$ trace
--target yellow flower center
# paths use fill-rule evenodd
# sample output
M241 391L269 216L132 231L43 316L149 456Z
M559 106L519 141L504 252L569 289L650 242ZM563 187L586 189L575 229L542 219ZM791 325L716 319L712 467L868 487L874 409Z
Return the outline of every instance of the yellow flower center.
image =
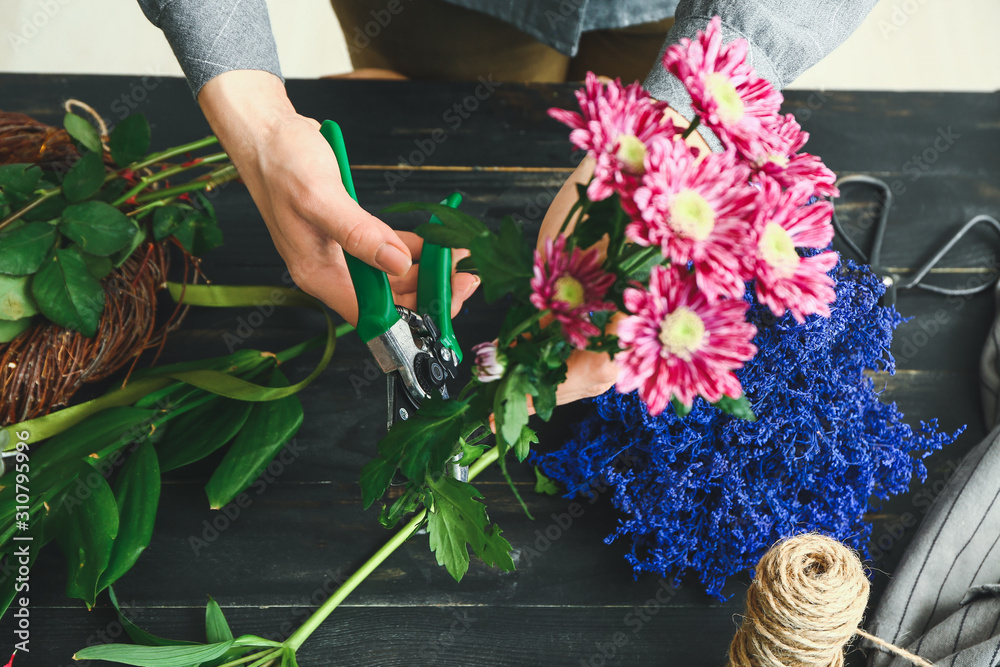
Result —
M619 137L619 145L616 156L627 172L634 174L640 174L644 173L644 160L646 153L646 148L645 144L633 135L623 135Z
M768 155L763 162L768 163L773 163L783 168L787 167L789 161L789 157L778 154L768 154Z
M690 361L693 353L699 349L705 338L706 332L704 323L696 313L682 306L665 316L660 326L659 339L662 345L662 353L678 357L685 361Z
M692 190L685 189L675 195L669 209L669 225L677 232L695 241L703 241L710 235L714 227L715 219L715 212L706 200L698 193Z
M729 77L715 71L705 77L705 86L709 94L716 103L719 117L725 125L732 125L738 122L744 115L744 105L734 85Z
M583 285L575 278L571 276L562 276L555 281L555 292L554 299L565 303L572 308L576 308L584 303L585 291Z
M795 250L794 242L788 232L777 223L769 222L766 227L758 243L758 247L761 257L778 273L779 277L785 278L791 276L795 271L801 259Z

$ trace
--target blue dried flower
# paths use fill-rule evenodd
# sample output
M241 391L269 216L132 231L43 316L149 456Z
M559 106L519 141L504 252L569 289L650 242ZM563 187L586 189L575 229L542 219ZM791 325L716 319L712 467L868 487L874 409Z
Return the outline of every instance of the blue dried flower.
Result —
M749 319L758 326L757 355L738 374L758 421L735 419L697 398L689 415L682 419L670 410L651 418L635 393L623 395L612 390L592 401L594 411L573 427L573 437L557 451L534 457L546 475L566 485L570 496L588 493L592 480L603 475L609 486L613 505L624 515L606 542L631 539L628 559L636 573L696 573L709 594L720 598L728 576L752 568L770 545L782 537L813 530L835 537L865 554L872 527L863 517L879 502L906 491L914 475L923 482L927 471L921 460L958 436L939 432L936 419L911 429L894 403L882 403L867 369L895 372L889 349L894 329L903 319L894 308L877 305L885 287L868 268L848 261L834 269L837 298L829 318L814 316L799 326L789 314L778 319L752 298Z

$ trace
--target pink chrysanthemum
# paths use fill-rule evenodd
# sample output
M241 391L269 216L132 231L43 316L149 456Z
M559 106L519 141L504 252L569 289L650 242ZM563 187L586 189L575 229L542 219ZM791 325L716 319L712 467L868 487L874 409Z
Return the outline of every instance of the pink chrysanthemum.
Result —
M776 123L764 128L761 142L757 145L759 153L745 156L753 165L756 171L761 172L774 179L785 189L802 182L812 183L814 195L821 196L839 196L839 192L835 186L836 176L817 156L798 152L808 140L809 134L804 132L790 113L779 118Z
M719 401L724 394L736 399L742 395L741 385L733 372L757 352L751 341L757 328L744 320L748 304L742 299L711 300L698 290L694 281L682 268L672 267L654 267L647 290L628 288L623 295L629 315L618 324L617 333L624 349L614 357L620 369L616 387L623 394L637 388L651 415L661 414L673 396L687 406L699 395L711 402Z
M758 216L754 236L757 247L755 275L757 299L769 307L774 314L780 316L789 310L798 323L803 323L807 315L815 314L830 317L829 305L835 298L832 279L827 273L837 264L837 253L833 251L821 253L810 257L800 257L796 247L824 249L832 242L833 230L831 223L832 205L827 200L805 205L811 194L809 183L800 183L783 192L778 183L770 179L763 179Z
M698 31L696 39L681 38L680 43L667 47L662 64L685 85L692 99L692 106L702 121L715 132L724 143L734 146L745 154L757 152L763 125L774 121L783 98L781 94L767 81L759 77L745 61L748 47L746 40L737 39L725 45L722 41L720 17L715 16L704 32Z
M597 326L592 323L589 316L591 312L616 309L615 304L603 299L615 280L614 275L603 271L600 266L599 249L595 248L586 251L576 248L570 253L565 252L566 237L560 237L554 241L546 239L544 253L535 252L534 275L530 282L533 292L530 298L531 303L540 310L548 309L562 326L563 332L573 346L581 349L586 347L588 339L601 333Z
M594 176L586 192L591 201L603 200L615 192L627 194L633 190L644 169L644 156L655 137L671 137L676 131L675 125L665 115L667 105L650 97L638 82L624 87L618 79L605 87L592 72L588 72L584 88L576 92L582 114L553 107L548 112L550 116L572 128L569 139L574 146L588 151L596 160Z
M626 227L627 238L641 245L660 245L664 256L681 265L693 262L698 287L712 300L721 296L741 297L746 289L743 280L750 268L746 258L753 253L749 243L756 192L748 183L749 169L736 162L734 151L710 155L698 162L680 139L655 142L646 161L646 173L634 196L639 215Z

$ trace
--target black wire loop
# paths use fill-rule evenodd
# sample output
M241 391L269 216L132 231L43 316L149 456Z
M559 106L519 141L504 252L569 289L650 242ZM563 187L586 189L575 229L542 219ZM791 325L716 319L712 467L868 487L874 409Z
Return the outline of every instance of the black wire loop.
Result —
M884 181L871 176L859 174L842 177L835 184L838 189L844 184L859 183L870 185L880 192L881 208L870 253L865 253L844 231L834 209L832 220L835 232L844 243L864 262L871 265L876 274L882 276L887 288L888 303L894 303L895 291L916 288L944 295L970 295L989 289L997 283L1000 275L995 276L990 280L977 286L964 288L947 288L922 282L923 279L951 248L974 227L982 223L989 223L1000 235L1000 223L995 218L984 214L978 215L969 220L923 265L906 281L896 274L889 273L881 264L881 255L889 214L894 198L890 188Z

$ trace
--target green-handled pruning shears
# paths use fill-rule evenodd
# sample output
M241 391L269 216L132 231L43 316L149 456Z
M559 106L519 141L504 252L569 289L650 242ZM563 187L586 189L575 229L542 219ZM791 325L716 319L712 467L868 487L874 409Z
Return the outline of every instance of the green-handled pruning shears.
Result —
M447 381L454 378L462 354L453 331L450 314L452 264L451 249L425 242L420 257L416 312L395 304L386 273L345 253L348 269L357 295L359 314L357 333L367 345L387 378L387 429L396 422L407 419L427 399L436 393L448 399ZM343 184L349 195L357 201L342 132L337 123L327 120L322 123L320 132L332 147L339 166ZM454 192L443 203L455 209L461 201L461 196ZM467 471L455 465L451 473L461 478ZM440 224L440 220L432 216L429 222Z

